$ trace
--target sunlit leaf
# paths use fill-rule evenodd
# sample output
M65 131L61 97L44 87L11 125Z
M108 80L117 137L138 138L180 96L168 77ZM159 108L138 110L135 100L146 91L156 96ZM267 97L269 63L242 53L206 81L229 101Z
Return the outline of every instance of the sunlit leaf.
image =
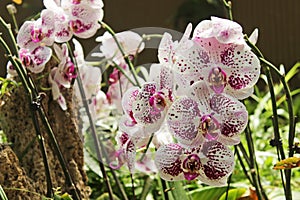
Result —
M0 186L0 200L8 200L8 199L1 185Z
M207 187L196 189L191 192L192 199L202 199L217 200L226 192L227 188L227 186L225 187Z
M290 169L298 167L300 167L300 158L294 157L291 157L287 158L278 162L274 165L273 169L277 170L286 169Z
M227 200L235 200L242 196L246 191L248 189L244 188L233 188L235 189L230 189L228 192ZM226 192L218 199L221 200L225 200L226 198Z

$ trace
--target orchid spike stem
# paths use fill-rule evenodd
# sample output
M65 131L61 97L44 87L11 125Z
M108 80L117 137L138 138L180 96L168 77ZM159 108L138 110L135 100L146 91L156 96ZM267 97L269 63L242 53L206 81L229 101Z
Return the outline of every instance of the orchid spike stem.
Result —
M154 133L152 133L147 144L144 152L141 158L140 159L141 163L143 161L144 157L145 157L147 152L149 148L151 143L154 136Z
M16 70L28 97L28 100L31 106L34 99L37 99L39 95L35 86L32 79L28 76L20 60L16 57L18 50L15 39L10 26L0 17L0 22L9 33L10 38L14 44L14 48L15 52L12 53L10 49L1 36L0 38L0 42L6 52L7 56L9 60L15 68ZM68 169L66 162L62 154L51 127L42 105L37 106L37 110L42 121L46 129L50 139L54 147L55 152L58 157L60 163L66 178L66 182L69 187L73 188L72 193L74 199L79 200L81 199L76 188ZM47 180L47 185L49 187L51 186L50 180ZM44 160L45 170L47 170L47 164ZM47 179L51 178L47 176L51 173L46 172ZM48 193L52 188L47 188Z
M230 20L233 20L232 9L232 2L230 1L223 0L223 2L225 6L228 10L228 16Z
M270 70L270 69L275 72L278 77L280 78L280 82L282 83L286 97L288 107L289 119L289 134L288 139L289 151L289 155L287 156L291 157L295 154L293 149L294 145L295 131L295 119L293 106L292 97L289 87L285 79L285 76L270 62L266 60L261 52L258 48L258 47L251 43L247 37L245 37L245 39L247 43L253 50L258 57L261 62L266 69L266 73L268 80L268 84L271 92L273 89L273 84L271 80L271 74L267 72ZM284 171L285 175L285 196L287 200L292 200L291 179L291 169L288 169ZM271 93L272 103L272 104L273 113L275 108L277 111L276 98ZM279 145L277 149L280 153L281 157L281 159L285 158L284 153L284 151L282 145ZM280 141L280 135L275 132L274 133L274 137L275 141ZM278 120L274 119L273 120L274 123L278 123ZM278 127L278 124L273 125L274 127ZM284 181L282 177L282 183L284 186Z
M68 42L67 44L68 48L71 55L70 57L76 68L77 75L76 79L78 84L78 86L82 100L86 113L87 114L93 139L98 161L99 161L99 166L101 171L106 185L110 200L113 200L113 193L112 188L110 184L109 179L106 172L105 167L103 163L103 157L102 153L104 148L103 144L99 142L97 135L96 130L95 124L92 118L91 111L90 113L88 102L83 86L80 74L77 63L73 54L73 51L70 46Z

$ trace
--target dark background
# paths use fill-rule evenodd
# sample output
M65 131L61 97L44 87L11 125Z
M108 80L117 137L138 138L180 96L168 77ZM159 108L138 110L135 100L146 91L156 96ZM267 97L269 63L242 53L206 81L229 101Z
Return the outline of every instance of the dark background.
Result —
M259 28L259 40L258 45L267 59L271 60L275 65L284 64L288 69L300 59L300 39L299 35L300 27L300 0L290 0L286 1L278 0L233 0L233 18L242 25L245 33L250 34L255 27ZM141 27L160 27L183 31L187 22L191 21L195 23L210 15L223 16L227 15L223 8L218 4L219 0L163 0L165 1L153 0L149 1L143 0L104 0L104 21L110 25L116 32ZM23 0L23 5L17 5L18 12L17 19L20 25L27 17L35 14L40 11L43 7L42 1L36 0ZM9 0L0 0L0 15L8 22L12 21L6 10L6 5L12 2ZM81 40L85 48L85 53L88 53L98 44L94 42L94 38L86 40ZM1 48L0 53L0 75L5 76L6 61ZM147 59L154 61L156 52L145 53ZM100 35L104 32L100 29L96 35ZM2 26L0 30L5 35ZM300 80L299 73L296 77Z

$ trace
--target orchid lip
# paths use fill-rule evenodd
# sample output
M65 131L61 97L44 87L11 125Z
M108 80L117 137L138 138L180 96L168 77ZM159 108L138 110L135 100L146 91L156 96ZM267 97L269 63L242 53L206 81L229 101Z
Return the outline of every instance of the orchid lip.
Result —
M205 115L201 117L200 122L199 129L202 134L209 140L213 140L217 138L218 137L218 133L216 133L216 130L218 130L220 126L220 125L216 118L212 116L212 114L208 115Z
M213 67L209 73L208 80L209 84L210 82L210 86L214 91L214 92L218 94L222 93L226 85L227 81L227 77L226 72L219 67Z
M183 171L184 175L187 180L193 180L197 177L199 176L199 171L201 167L201 162L199 156L195 154L191 154L193 155L189 155L183 162Z

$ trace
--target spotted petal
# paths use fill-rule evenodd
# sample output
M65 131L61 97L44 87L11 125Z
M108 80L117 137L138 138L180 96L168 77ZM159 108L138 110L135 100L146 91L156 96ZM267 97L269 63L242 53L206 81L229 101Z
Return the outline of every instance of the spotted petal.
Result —
M210 38L214 37L215 38L221 43L240 43L243 41L243 37L242 28L239 24L233 21L216 17L211 17L211 20L205 20L199 23L195 29L194 33L193 38L197 37L202 38Z
M75 35L80 38L88 38L93 36L100 27L98 21L103 19L103 10L94 8L85 3L80 3L82 4L78 4L70 6L70 14L69 12L70 20L70 26L73 31L74 35Z
M200 120L200 110L199 110L197 102L190 98L186 97L182 97L174 102L170 108L168 112L167 118L167 122L170 130L174 135L174 136L178 141L180 143L184 145L185 146L192 146L190 145L196 146L203 142L204 138L202 134L198 134L198 128Z
M165 90L168 92L172 92L173 88L173 74L170 68L168 68L165 66L161 64L152 64L150 68L150 69L149 81L152 81L158 83L158 89L161 90Z
M169 144L167 145L162 146L156 151L155 163L158 169L161 178L168 181L184 180L184 178L182 166L182 161L180 157L181 156L183 152L183 148L181 145L177 144Z
M43 71L46 64L50 59L52 55L52 49L48 47L43 46L45 47L40 46L40 47L35 48L31 53L31 57L33 62L33 65L29 66L28 68L31 72L35 73L39 73Z
M203 144L201 151L202 156L200 156L201 163L203 167L202 170L199 170L200 176L199 174L199 179L204 183L210 185L219 186L226 185L227 181L227 179L232 172L234 168L234 155L232 151L226 146L219 142L213 141L209 142L207 142Z
M215 94L217 95L212 96L211 100L210 101L210 105L212 110L221 116L222 126L221 124L220 130L221 128L221 133L219 136L218 141L221 142L226 145L234 145L239 143L240 141L240 133L246 128L248 120L248 115L247 111L245 107L242 103L230 96L224 94L220 95Z
M216 39L212 38L207 39L202 39L196 40L197 43L209 52L209 56L210 60L207 66L201 67L200 66L199 71L203 76L205 81L213 84L210 75L214 69L218 68L227 76L223 77L223 78L226 83L224 83L224 92L234 97L239 99L243 99L251 95L253 91L252 87L255 85L258 80L260 72L260 64L258 59L252 51L244 45L230 44L225 44L219 43ZM219 92L215 89L216 93L221 93Z

